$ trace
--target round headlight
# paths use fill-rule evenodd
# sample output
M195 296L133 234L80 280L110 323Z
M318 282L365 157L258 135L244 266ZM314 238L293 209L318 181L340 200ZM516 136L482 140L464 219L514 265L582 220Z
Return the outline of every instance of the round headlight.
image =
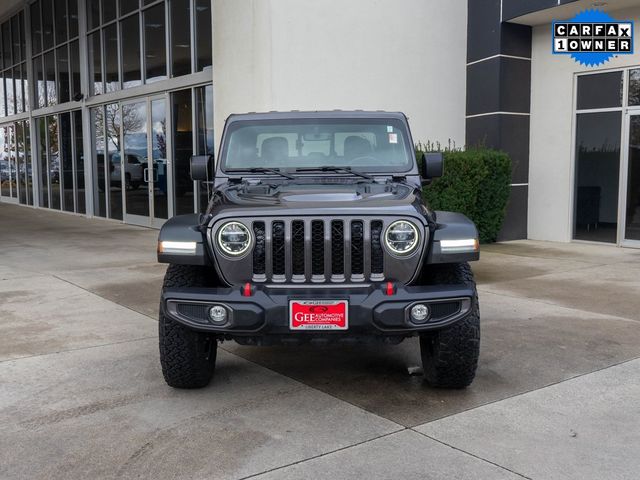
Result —
M247 252L251 244L251 234L248 228L241 223L233 221L235 222L228 222L219 229L217 237L218 244L223 253L232 256L238 256Z
M397 255L406 255L413 251L418 244L419 236L417 227L411 222L403 220L399 220L392 223L387 229L385 235L385 242L390 251Z

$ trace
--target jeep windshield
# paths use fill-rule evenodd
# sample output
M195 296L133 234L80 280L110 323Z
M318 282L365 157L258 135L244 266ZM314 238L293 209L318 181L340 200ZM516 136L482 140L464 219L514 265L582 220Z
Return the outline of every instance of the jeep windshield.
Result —
M221 169L227 173L267 173L271 170L300 174L316 174L325 172L363 176L360 172L374 173L405 172L412 168L413 152L405 125L399 120L392 118L305 118L297 119L238 121L230 124L225 139Z

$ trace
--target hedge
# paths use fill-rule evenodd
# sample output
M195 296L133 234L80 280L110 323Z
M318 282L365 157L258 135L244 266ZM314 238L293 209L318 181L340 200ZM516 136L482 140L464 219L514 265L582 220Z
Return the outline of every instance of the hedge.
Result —
M506 153L485 148L471 148L466 150L448 150L444 152L444 175L424 188L424 198L434 210L443 210L463 213L475 223L479 231L480 241L484 243L496 241L505 216L511 181L511 160ZM419 145L415 148L418 159L423 152L424 146Z

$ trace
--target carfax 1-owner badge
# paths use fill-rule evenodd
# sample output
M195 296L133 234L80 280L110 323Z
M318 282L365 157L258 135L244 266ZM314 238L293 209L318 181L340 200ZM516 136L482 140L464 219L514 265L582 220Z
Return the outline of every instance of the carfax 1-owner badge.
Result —
M570 20L553 22L552 37L554 54L568 54L578 62L586 66L595 66L603 64L615 56L623 54L633 54L633 46L634 26L632 20L616 20L602 10L592 9L580 13Z

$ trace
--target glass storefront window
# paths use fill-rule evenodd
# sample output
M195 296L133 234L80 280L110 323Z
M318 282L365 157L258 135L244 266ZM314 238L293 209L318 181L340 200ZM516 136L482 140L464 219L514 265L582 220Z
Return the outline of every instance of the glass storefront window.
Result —
M85 187L84 168L84 150L83 139L82 116L81 110L77 110L72 113L74 138L74 166L75 170L77 207L76 212L82 214L86 213Z
M620 137L622 113L618 112L581 113L577 115L576 136L576 185L574 238L584 240L599 241L615 243L617 235L620 153Z
M59 151L60 161L60 178L59 182L61 186L63 205L64 210L70 212L75 212L74 191L73 158L72 149L72 140L71 117L70 111L59 115L60 141L60 147Z
M57 105L56 71L55 66L55 52L52 50L44 55L44 72L46 88L46 105L49 106Z
M104 106L91 108L91 115L93 154L93 170L95 174L94 179L95 212L96 216L107 217L106 206L106 191L105 182L107 177L105 174L105 150L104 127Z
M42 48L42 34L41 25L40 6L40 2L35 2L30 7L31 30L32 46L32 53L37 54L41 52Z
M6 114L6 108L5 89L5 82L4 78L0 75L0 117L5 116Z
M41 117L36 120L37 124L38 134L39 172L41 185L40 194L40 206L47 208L49 207L49 171L47 159L47 130L45 117Z
M42 24L43 50L48 50L54 46L54 25L53 4L50 0L48 1L41 1L42 15L41 23Z
M622 107L622 101L623 71L612 72L597 74L583 75L578 77L577 110Z
M197 52L196 70L200 71L212 65L212 25L211 4L211 0L195 0Z
M91 95L98 95L103 93L102 74L101 37L100 31L97 31L88 36L89 62L89 71Z
M35 89L36 101L35 99L36 108L41 108L46 106L46 93L44 75L43 63L44 59L43 56L39 56L34 59L33 66L34 76L35 80Z
M56 116L46 116L47 125L48 145L48 164L50 183L50 208L61 210L61 170L58 129L59 125Z
M146 82L149 83L167 78L166 43L165 9L163 4L159 4L144 11L143 16L144 21L145 73Z
M118 64L118 39L117 24L112 24L108 27L103 29L103 42L105 55L104 68L105 91L110 92L115 91L120 89L119 71Z
M58 99L60 103L68 102L70 99L70 86L69 63L67 45L56 48L57 74L58 75L57 88L59 97Z
M191 42L190 33L191 11L191 0L171 0L170 4L171 12L170 18L171 20L172 44L172 76L180 76L191 73L192 69L191 62Z
M109 197L109 218L123 220L122 197L122 191L123 187L121 174L120 141L120 131L127 128L126 121L126 117L122 122L119 104L110 104L105 106L105 125L104 125L106 136L107 158L105 158L106 175L106 183L105 187Z
M60 45L62 43L67 41L67 9L66 0L54 0L55 24L55 37L56 45Z
M123 65L122 72L123 88L128 88L137 86L142 83L142 78L140 64L140 39L139 14L135 14L128 17L121 22L122 39L121 44L122 63Z
M213 105L213 87L210 85L195 89L196 97L196 153L199 155L209 154L214 155ZM199 186L200 195L199 196L200 211L204 212L207 208L210 191L210 186L202 181Z
M175 215L194 213L194 183L190 177L190 158L193 154L192 94L191 88L172 93L173 143Z

